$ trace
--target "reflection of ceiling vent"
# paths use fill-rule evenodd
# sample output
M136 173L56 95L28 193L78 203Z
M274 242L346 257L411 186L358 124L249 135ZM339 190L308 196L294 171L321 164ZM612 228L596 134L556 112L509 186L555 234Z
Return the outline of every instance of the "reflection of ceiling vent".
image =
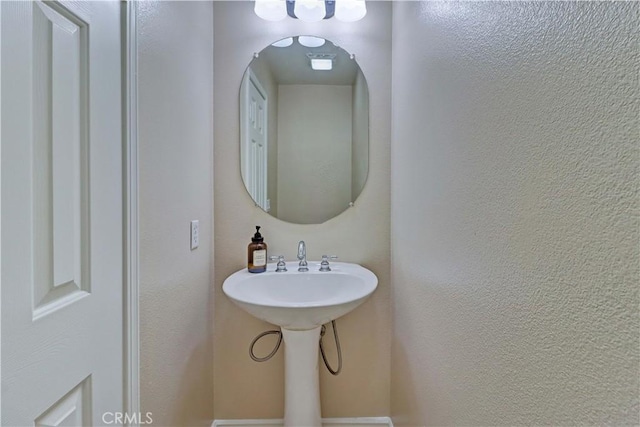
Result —
M321 53L307 53L307 56L310 60L312 70L332 70L333 61L337 54Z

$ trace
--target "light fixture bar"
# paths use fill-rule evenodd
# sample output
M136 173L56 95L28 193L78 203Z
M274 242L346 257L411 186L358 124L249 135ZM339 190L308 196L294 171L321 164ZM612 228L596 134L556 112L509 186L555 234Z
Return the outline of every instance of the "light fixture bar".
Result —
M329 19L335 16L338 20L345 22L353 22L362 19L367 14L365 0L254 0L255 4L254 10L257 15L263 19L270 21L277 21L283 19L288 15L292 18L308 22L317 22Z

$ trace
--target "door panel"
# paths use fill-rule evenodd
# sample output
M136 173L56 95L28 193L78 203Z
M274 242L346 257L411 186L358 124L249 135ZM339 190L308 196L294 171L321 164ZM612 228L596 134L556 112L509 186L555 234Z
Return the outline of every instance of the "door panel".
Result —
M1 192L2 280L2 425L100 425L103 412L123 411L123 219L120 2L1 2L2 124Z
M268 146L267 133L267 99L265 90L258 88L259 84L255 75L246 75L243 95L244 99L242 115L243 139L242 155L247 157L242 160L242 177L253 200L263 209L268 212L269 206L267 191L267 150Z
M40 244L34 245L34 308L34 319L56 310L85 296L89 290L89 271L88 254L88 195L87 135L83 130L88 128L85 102L88 87L87 62L87 25L68 11L38 2L33 9L33 132L33 159L34 163L33 190L34 235Z

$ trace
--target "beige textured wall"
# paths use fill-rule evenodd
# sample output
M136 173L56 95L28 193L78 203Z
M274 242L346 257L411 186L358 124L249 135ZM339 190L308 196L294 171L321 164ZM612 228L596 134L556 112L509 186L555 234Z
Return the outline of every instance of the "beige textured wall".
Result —
M212 377L212 322L210 297L212 246L212 84L213 14L211 2L139 2L139 76L140 267L141 404L143 412L152 412L155 426L211 425L213 392ZM200 247L192 252L189 245L190 220L200 220Z
M277 217L281 220L298 224L315 224L322 223L346 210L351 202L352 138L352 87L344 85L279 85L278 106L278 190L280 194Z
M639 425L639 326L638 169L639 97L638 80L640 3L552 2L396 2L393 11L392 279L393 283L392 412L396 426L441 425Z
M365 20L349 24L333 20L312 24L291 20L269 23L254 16L252 2L214 2L214 103L215 237L215 247L214 410L216 418L274 418L283 416L283 366L282 351L273 359L262 364L249 360L248 346L253 337L272 326L255 319L232 304L224 295L221 288L224 278L246 265L246 247L256 224L262 225L270 254L284 254L289 259L294 259L298 240L303 239L307 242L310 259L317 259L324 253L336 253L344 261L358 262L375 272L381 283L369 301L338 321L344 360L343 373L334 378L323 369L321 376L323 416L380 416L389 414L390 321L389 284L389 169L391 56L391 4L386 2L372 2ZM294 34L314 34L326 37L355 54L369 84L372 122L369 179L355 207L322 225L293 225L273 218L255 207L242 184L239 169L238 97L241 78L253 55L275 40Z

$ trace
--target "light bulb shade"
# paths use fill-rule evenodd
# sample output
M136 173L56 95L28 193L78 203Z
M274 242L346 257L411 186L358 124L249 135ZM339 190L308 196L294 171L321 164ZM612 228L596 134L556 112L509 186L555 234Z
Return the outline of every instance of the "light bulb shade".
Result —
M366 7L365 0L336 0L335 7L335 17L339 20L345 22L352 22L357 21L361 19L365 16L367 12Z
M324 46L323 45L325 44L325 39L323 38L312 36L298 36L298 42L303 46L311 48Z
M272 43L272 46L277 47L288 47L292 45L293 43L293 38L291 37L283 39L282 39L274 43Z
M287 15L286 0L255 0L254 11L256 15L265 20L272 21L278 21L284 19Z
M310 22L317 22L321 21L325 18L326 14L326 8L324 0L295 0L294 13L297 18L303 21Z

